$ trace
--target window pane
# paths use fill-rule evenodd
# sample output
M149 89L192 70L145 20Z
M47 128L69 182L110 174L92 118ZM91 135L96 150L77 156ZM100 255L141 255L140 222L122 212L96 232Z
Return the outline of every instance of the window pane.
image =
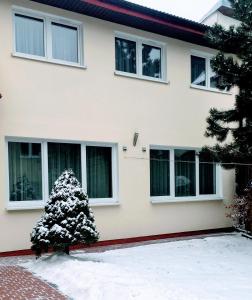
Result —
M211 161L202 155L200 155L199 160L199 176L200 194L206 195L206 194L210 195L211 194L216 194L216 164L212 161Z
M206 86L206 62L205 58L198 57L194 56L191 56L191 83L195 85Z
M20 143L20 147L21 155L24 156L29 156L29 154L30 144L28 143Z
M32 148L32 154L31 152L32 156L38 156L40 153L40 144L32 144L31 147L32 145L31 150Z
M161 78L161 48L151 46L143 44L142 47L142 71L144 76L148 76L156 78Z
M112 149L109 147L103 147L87 146L86 149L87 171L87 190L89 198L111 198L112 196Z
M40 56L45 56L44 45L44 24L43 20L35 18L24 16L15 13L15 29L16 51L18 52L28 54Z
M151 196L165 196L170 195L170 172L169 151L167 150L150 150L150 192Z
M136 44L135 42L119 38L116 38L115 41L116 62L116 70L136 74Z
M195 169L196 171L195 164L195 151L179 150L175 150L175 196L195 196L196 194L196 176Z
M53 21L52 26L52 48L53 58L66 61L73 62L78 62L78 31L76 27L72 27L55 23Z
M35 143L35 144L12 142L8 142L9 168L9 181L10 201L23 201L42 200L42 177L41 154L41 144ZM36 145L37 150L37 156L33 157L28 155L27 149L29 149L31 145Z
M54 185L54 183L64 170L68 169L72 169L72 170L79 181L81 182L81 146L78 144L55 143L54 143L48 143L48 171L49 179L48 177L49 185L49 193Z

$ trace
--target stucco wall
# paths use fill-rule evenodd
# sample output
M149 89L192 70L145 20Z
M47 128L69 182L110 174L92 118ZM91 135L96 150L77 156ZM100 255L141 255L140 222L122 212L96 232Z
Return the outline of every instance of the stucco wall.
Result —
M0 103L0 251L30 248L29 235L34 224L43 210L17 211L6 211L6 152L5 137L10 136L83 141L93 141L118 143L119 194L120 206L94 207L96 221L102 240L175 232L225 227L230 225L225 216L224 201L185 202L181 203L151 204L149 194L149 152L143 153L141 148L156 145L199 147L214 142L204 137L205 120L211 107L226 108L233 104L234 96L190 88L190 49L212 52L212 50L194 45L88 17L60 10L23 0L15 1L1 0L0 8L0 90L4 97ZM84 43L86 70L76 68L12 57L12 4L28 7L38 10L83 21L84 25ZM169 84L164 84L118 76L114 75L114 30L127 32L167 43L167 67ZM233 194L233 173L223 171L224 200L232 199ZM134 131L140 132L139 141L136 147L131 146ZM125 154L122 149L123 144L129 148Z

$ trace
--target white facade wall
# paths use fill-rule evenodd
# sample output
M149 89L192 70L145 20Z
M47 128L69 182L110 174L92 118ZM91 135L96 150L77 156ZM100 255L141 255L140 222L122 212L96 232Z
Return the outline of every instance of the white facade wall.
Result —
M234 176L232 172L222 171L223 189L223 200L176 202L174 198L170 203L154 204L150 200L149 149L150 145L158 145L182 147L200 147L206 144L214 144L213 140L205 138L206 118L211 107L227 109L234 103L234 95L190 88L190 55L192 49L214 54L213 50L177 40L62 10L24 0L1 0L0 5L0 88L3 98L0 103L0 252L30 248L29 235L33 226L42 213L42 209L19 210L7 211L7 168L6 137L23 137L50 140L105 142L117 144L118 170L118 205L98 206L93 207L98 229L103 240L226 227L231 225L225 214L225 203L234 197ZM84 52L86 69L41 62L12 56L13 40L12 5L16 5L73 19L83 22L84 34ZM162 42L167 45L167 65L168 83L160 83L115 75L115 61L114 38L115 30ZM139 139L136 147L132 147L133 132L139 132ZM127 146L128 151L123 153L122 146ZM142 152L142 147L146 147L148 152Z

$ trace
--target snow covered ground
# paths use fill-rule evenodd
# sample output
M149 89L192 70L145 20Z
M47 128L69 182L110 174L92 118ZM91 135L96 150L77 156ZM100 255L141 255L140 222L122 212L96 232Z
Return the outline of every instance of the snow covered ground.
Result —
M184 240L109 251L102 253L74 253L69 257L62 255L54 255L29 262L24 265L37 275L58 286L59 290L77 300L129 300L133 299L140 300L226 300L252 300L252 241L237 234L231 235L209 237L201 239Z

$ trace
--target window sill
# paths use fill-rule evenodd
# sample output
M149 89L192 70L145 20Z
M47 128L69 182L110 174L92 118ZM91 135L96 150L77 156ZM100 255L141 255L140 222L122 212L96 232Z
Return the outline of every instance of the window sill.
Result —
M37 61L45 63L55 64L56 65L60 65L68 67L72 67L82 69L87 69L87 66L79 64L72 63L64 61L57 60L53 60L41 57L30 55L28 55L20 53L12 53L12 57L21 58L29 60Z
M103 198L101 199L89 199L89 204L91 207L106 206L116 206L120 205L119 201L114 199L109 198L103 199Z
M45 205L44 201L37 201L39 202L33 201L18 201L13 203L9 202L8 203L6 207L6 210L9 211L28 210L43 210L45 206ZM119 201L111 199L89 199L89 204L91 207L104 206L116 206L120 205Z
M172 203L178 203L195 202L199 202L218 201L223 201L223 197L216 196L209 195L211 196L197 197L176 197L178 198L170 197L151 197L151 203L153 204Z
M211 92L224 94L228 95L232 95L232 93L230 92L222 91L217 89L205 87L203 86L199 86L191 84L190 87L191 88L201 90L207 91Z
M39 210L44 209L45 204L44 201L18 201L14 202L8 202L7 205L6 210L9 211L27 210Z
M141 80L150 81L164 84L168 84L171 83L167 80L164 80L156 78L149 77L145 76L137 75L138 74L133 74L125 72L118 71L114 71L114 74L117 76L122 76L136 79Z

